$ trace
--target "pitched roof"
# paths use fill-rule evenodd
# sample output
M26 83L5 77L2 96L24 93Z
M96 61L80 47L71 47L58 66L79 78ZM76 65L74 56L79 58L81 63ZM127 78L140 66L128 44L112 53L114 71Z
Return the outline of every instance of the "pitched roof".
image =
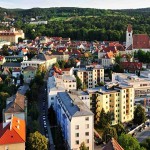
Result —
M36 69L36 68L32 66L28 66L24 68L24 71L35 71Z
M16 117L13 116L11 120L11 122L5 124L7 125L3 127L3 125L1 122L0 127L0 145L10 144L19 143L24 143L26 140L26 136L25 121Z
M25 96L19 93L18 92L14 98L14 100L7 105L5 111L5 113L11 113L20 112L24 112L25 110L24 111L25 107Z
M144 48L145 49L150 48L150 39L148 35L146 34L134 34L133 37L133 48L135 49L139 49Z
M106 145L102 150L124 150L114 138L112 138Z

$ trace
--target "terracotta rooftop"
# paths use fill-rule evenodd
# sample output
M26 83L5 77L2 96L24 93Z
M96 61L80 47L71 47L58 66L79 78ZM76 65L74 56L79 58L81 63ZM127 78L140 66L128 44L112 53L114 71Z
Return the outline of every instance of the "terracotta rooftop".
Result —
M114 138L112 138L106 145L102 150L124 150Z
M150 39L148 35L146 34L134 34L133 37L133 48L135 49L139 49L144 48L145 49L150 48Z
M25 121L19 118L13 116L11 120L11 122L7 123L6 122L6 126L3 126L2 122L0 125L0 145L10 144L19 143L24 143L26 140L26 136Z

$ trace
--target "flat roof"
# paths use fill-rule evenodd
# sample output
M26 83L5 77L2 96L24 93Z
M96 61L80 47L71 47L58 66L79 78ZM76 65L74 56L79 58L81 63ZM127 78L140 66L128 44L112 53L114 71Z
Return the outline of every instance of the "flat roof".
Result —
M87 106L80 100L78 96L70 94L71 93L63 92L58 92L58 97L59 95L60 99L69 113L71 117L76 117L85 116L89 116L93 115L93 114Z

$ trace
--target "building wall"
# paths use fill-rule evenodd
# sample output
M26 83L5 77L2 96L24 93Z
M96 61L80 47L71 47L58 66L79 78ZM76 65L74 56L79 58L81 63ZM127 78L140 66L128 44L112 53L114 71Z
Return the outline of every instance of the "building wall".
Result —
M20 112L16 113L13 113L14 116L24 120L27 119L25 117L25 113L23 112L18 113ZM10 120L11 116L12 118L12 113L4 113L5 121L8 120Z
M32 71L25 71L23 72L24 80L25 83L30 83L30 82L34 77L36 73L36 70Z
M80 79L82 83L83 86L83 82L87 87L88 88L95 88L98 83L103 82L104 82L104 69L93 69L90 71L83 71L81 70L77 72L77 75Z
M94 130L93 121L94 123L93 118L93 116L79 116L81 117L73 117L71 121L71 143L70 147L71 149L75 149L80 150L79 148L82 142L85 142L85 144L88 148L89 146L89 150L94 150L94 141L92 140L94 140L93 136L94 138L94 133L93 128ZM79 126L79 129L76 129L77 125ZM77 133L79 133L79 137L77 137ZM76 143L76 141L79 141L79 144ZM90 134L88 135L86 135L86 132ZM86 120L87 117L90 119L88 120Z
M123 123L123 122L127 122L133 119L134 107L134 89L132 88L127 88L125 89L120 89L119 92L111 92L103 94L98 93L97 96L97 107L96 111L97 115L97 121L99 121L100 111L101 113L102 108L107 112L109 111L113 113L114 115L114 121L113 119L112 124L117 124L119 121Z
M63 136L68 146L68 149L73 149L80 150L79 148L81 143L84 142L85 142L86 146L90 147L89 148L89 150L94 150L94 135L93 135L94 133L93 128L94 130L93 120L93 116L83 116L73 117L69 116L69 114L66 109L65 111L63 107L64 107L62 103L61 105L57 99L57 109L56 109L58 125L59 123L62 129L63 135ZM88 135L86 135L86 132L88 132ZM89 118L88 119L88 120L85 119ZM78 142L78 143L75 142L79 141ZM78 126L79 128L76 127Z
M11 150L25 150L25 143L19 143L15 144L10 144L4 145L0 145L0 150L8 150L6 149Z
M51 58L50 60L46 60L46 69L49 70L52 66L54 64L57 62L57 58Z

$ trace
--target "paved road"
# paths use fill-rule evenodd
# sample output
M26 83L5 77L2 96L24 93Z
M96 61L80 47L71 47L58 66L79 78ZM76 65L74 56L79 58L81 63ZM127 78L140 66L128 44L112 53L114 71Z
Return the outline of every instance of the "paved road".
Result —
M40 93L39 94L39 103L38 103L40 115L39 120L41 129L41 133L47 137L49 141L50 150L55 150L52 136L50 128L50 126L48 118L48 109L47 94L45 88L46 85L44 85L41 89ZM42 117L45 116L44 118Z
M150 127L147 127L146 129L141 132L137 132L137 134L135 138L137 138L138 141L141 142L147 138L150 137Z

